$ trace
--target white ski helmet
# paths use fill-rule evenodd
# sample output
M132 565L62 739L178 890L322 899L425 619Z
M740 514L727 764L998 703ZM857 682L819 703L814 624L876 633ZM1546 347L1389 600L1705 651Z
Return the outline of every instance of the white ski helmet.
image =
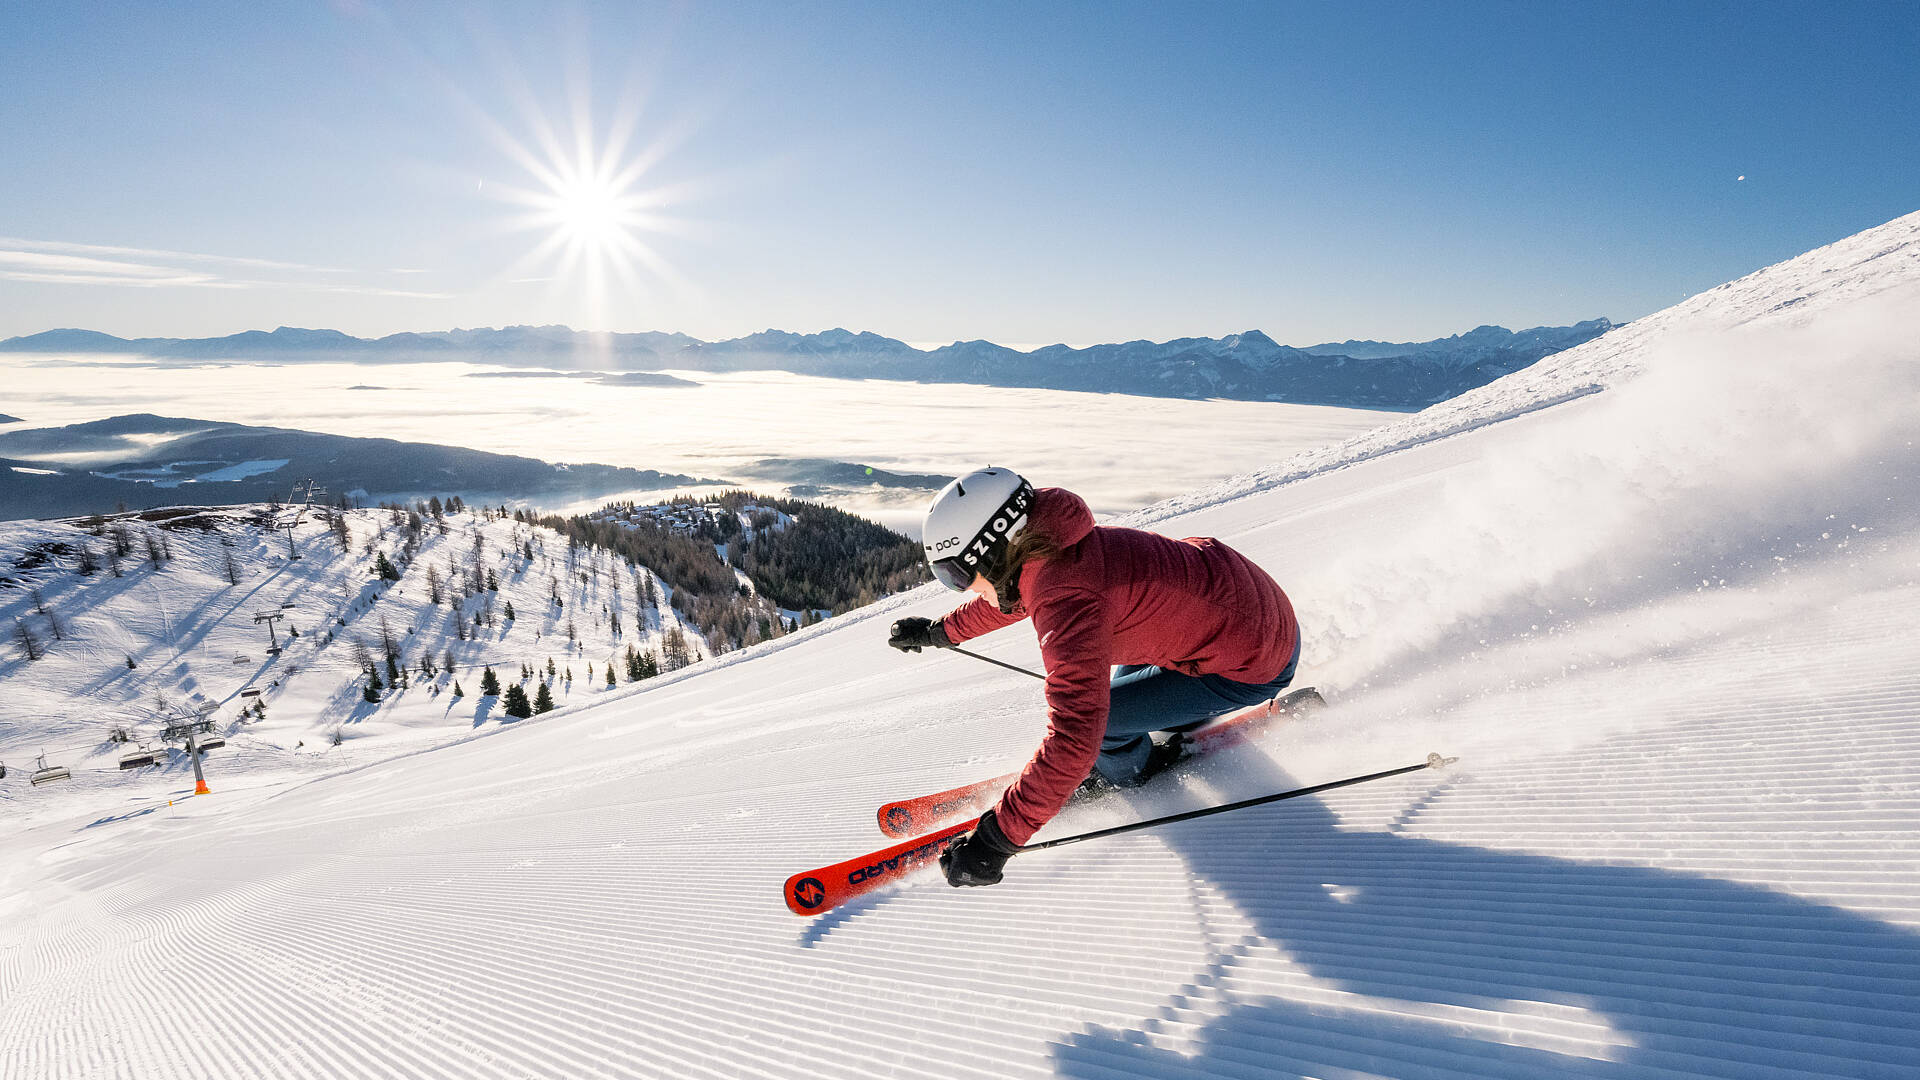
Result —
M932 500L923 523L922 536L925 556L936 578L953 591L965 591L977 573L991 577L1010 541L1026 526L1034 492L1030 483L1009 469L991 467L966 474L947 485Z

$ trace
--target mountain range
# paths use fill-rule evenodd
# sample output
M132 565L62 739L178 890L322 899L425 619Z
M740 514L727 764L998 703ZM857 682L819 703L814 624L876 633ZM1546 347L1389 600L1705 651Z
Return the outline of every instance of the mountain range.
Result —
M1539 327L1517 332L1488 324L1455 336L1422 342L1396 343L1353 340L1301 348L1280 345L1257 329L1220 338L1182 338L1160 343L1142 340L1078 348L1057 344L1025 352L979 339L924 350L882 335L836 328L811 335L772 330L712 343L677 333L582 332L559 326L466 329L359 339L336 330L281 327L214 338L122 338L89 330L61 329L0 341L0 352L130 354L175 361L219 360L408 362L457 361L598 371L710 371L780 370L821 377L883 379L1119 393L1194 399L1217 398L1415 410L1460 394L1614 329L1612 321L1601 317L1564 327Z

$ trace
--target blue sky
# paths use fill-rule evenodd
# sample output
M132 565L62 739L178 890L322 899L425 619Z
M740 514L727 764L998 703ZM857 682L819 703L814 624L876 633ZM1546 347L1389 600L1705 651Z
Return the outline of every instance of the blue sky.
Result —
M1723 281L1920 208L1920 7L1909 3L610 4L604 6L337 3L6 6L0 19L0 337L74 325L126 335L198 336L294 324L363 334L528 322L727 337L764 329L864 328L918 343L983 338L1020 345L1217 335L1259 327L1285 343L1438 337L1490 321L1513 327L1643 315ZM634 171L617 184L564 183L539 135L549 128L565 160L579 147ZM580 246L574 258L541 246L556 236Z

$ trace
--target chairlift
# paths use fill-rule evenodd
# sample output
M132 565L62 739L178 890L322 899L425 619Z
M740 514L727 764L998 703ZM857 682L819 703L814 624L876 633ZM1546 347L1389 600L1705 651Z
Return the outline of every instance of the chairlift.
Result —
M240 691L239 696L243 698L254 698L259 696L261 692L259 688L248 688Z
M38 755L36 771L30 776L30 783L35 786L54 781L70 779L71 775L70 770L64 767L46 765L45 754Z
M197 749L202 753L226 746L226 739L216 736L209 739L197 741Z
M127 770L154 765L157 759L157 754L152 751L144 750L124 757L119 762L119 769Z

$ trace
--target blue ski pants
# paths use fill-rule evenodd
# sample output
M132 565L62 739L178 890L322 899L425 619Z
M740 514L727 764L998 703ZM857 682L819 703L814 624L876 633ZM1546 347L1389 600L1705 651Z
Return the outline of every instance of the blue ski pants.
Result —
M1282 672L1271 682L1256 684L1239 682L1216 675L1191 676L1153 665L1122 665L1114 670L1106 733L1094 769L1102 778L1122 788L1140 784L1150 755L1152 731L1188 731L1220 715L1272 699L1289 686L1295 674L1299 656L1299 646Z

